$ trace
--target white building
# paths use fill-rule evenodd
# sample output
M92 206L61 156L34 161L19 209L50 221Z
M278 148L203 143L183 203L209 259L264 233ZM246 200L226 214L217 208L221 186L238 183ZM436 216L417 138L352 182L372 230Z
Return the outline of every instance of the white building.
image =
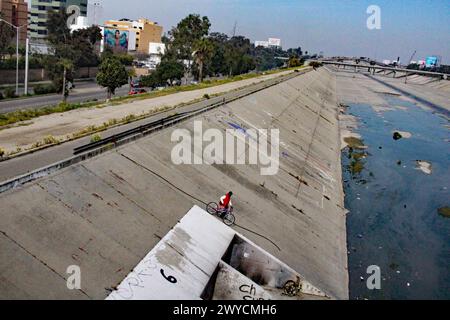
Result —
M281 39L275 38L269 38L268 41L255 41L255 47L263 47L267 48L271 47L275 48L276 47L281 48Z
M71 25L70 28L71 32L83 29L87 29L90 25L88 23L88 18L83 16L79 16L76 21L76 23Z
M255 47L263 47L268 48L269 46L269 42L267 41L255 41Z
M161 62L161 58L164 54L166 49L165 44L161 43L157 43L151 42L149 44L149 60L148 58L149 64L149 68L151 69L155 69L157 65Z
M268 41L270 47L281 47L281 39L275 38L269 38Z

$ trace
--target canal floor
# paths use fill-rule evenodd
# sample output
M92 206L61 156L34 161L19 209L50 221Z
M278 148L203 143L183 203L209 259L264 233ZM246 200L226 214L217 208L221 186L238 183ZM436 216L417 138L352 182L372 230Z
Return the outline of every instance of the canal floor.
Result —
M359 127L355 130L360 136L365 147L344 148L342 156L344 187L346 195L345 202L346 208L350 211L347 218L350 288L350 299L450 299L450 219L442 214L443 208L450 206L450 181L449 114L439 113L393 96L384 96L389 106L380 110L364 104L350 104L347 109L347 113L357 117ZM367 281L371 274L367 274L367 268L373 265L381 269L381 290L368 290ZM394 139L394 132L400 132L400 136Z

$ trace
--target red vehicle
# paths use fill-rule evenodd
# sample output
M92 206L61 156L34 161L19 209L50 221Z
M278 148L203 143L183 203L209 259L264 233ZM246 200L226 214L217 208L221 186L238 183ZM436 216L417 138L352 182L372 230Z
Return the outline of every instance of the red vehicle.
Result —
M141 88L132 88L129 93L129 95L135 95L142 94L148 92L145 89Z

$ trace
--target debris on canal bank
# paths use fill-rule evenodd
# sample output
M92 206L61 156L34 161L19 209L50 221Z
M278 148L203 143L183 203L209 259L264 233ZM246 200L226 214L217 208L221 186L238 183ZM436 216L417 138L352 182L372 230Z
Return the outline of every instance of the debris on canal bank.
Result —
M439 215L440 215L446 218L450 218L450 207L446 206L446 207L439 208L438 211Z
M341 112L339 116L340 133L341 139L341 150L345 149L346 147L350 146L347 142L346 140L352 138L361 139L360 135L354 132L358 127L358 119L352 115L344 114L345 110L345 108L341 106Z
M417 167L415 168L418 170L420 170L426 174L431 175L432 173L432 167L431 163L430 163L426 161L420 160L416 160Z

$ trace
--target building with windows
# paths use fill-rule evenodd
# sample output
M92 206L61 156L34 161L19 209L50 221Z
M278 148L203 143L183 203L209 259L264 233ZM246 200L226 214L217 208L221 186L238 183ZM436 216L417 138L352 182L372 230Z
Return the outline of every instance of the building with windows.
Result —
M19 38L21 43L25 42L27 36L28 22L28 5L26 1L22 0L0 0L0 6L1 18L14 25L19 27L24 26L20 30ZM14 32L15 35L15 29Z
M60 1L52 0L32 0L31 2L29 34L31 39L36 40L42 40L46 38L48 33L47 27L48 13L49 11L65 9L72 5L77 5L80 9L80 16L87 17L88 5L88 0L58 0Z
M147 19L142 18L137 20L124 19L116 20L109 20L105 22L103 26L104 34L104 46L108 45L112 47L127 49L127 51L134 51L146 54L150 54L152 49L156 46L153 44L160 44L163 30L162 26L155 22L153 22ZM119 37L122 39L115 39Z

